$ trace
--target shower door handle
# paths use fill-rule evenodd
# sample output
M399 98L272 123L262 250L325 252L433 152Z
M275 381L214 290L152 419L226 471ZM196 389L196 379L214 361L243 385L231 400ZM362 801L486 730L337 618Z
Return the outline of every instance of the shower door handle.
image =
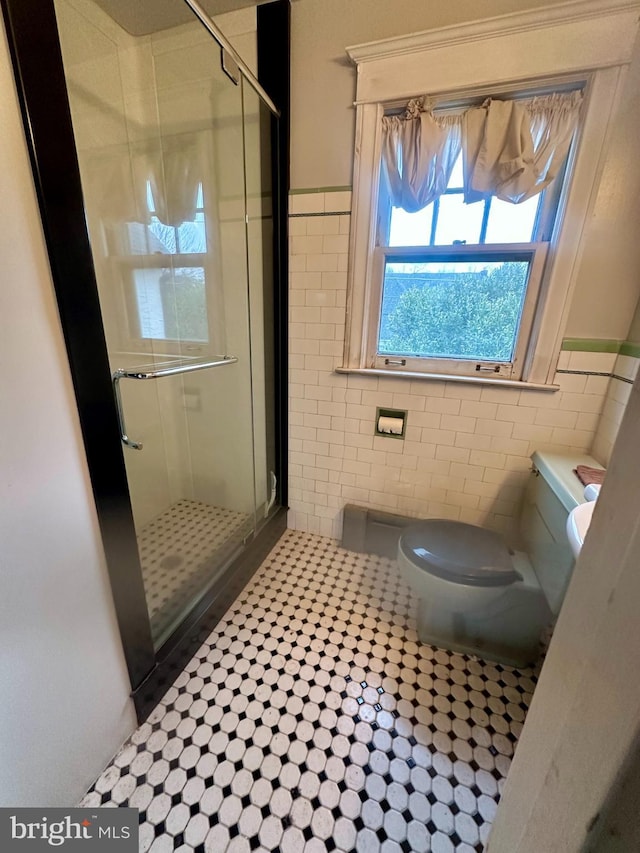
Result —
M223 356L207 361L191 359L185 361L176 360L159 367L155 365L132 368L122 368L114 372L112 376L112 381L121 439L122 443L131 448L137 450L143 449L142 442L130 439L127 433L120 386L120 381L124 378L140 380L154 379L172 375L177 375L216 367L220 367L236 363L239 358L232 356Z
M269 500L265 508L265 518L267 517L276 500L277 492L277 478L274 472L270 470L270 489L271 491Z
M137 450L143 449L143 443L132 440L128 437L126 427L119 381L123 377L117 373L112 376L114 394L120 431L120 436L122 443L131 448Z

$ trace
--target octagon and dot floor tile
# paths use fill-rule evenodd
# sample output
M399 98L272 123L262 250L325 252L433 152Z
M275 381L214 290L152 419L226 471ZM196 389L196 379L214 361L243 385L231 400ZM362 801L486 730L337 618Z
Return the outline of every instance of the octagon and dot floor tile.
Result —
M416 633L414 602L392 560L347 552L326 538L288 531L210 635L203 635L193 658L149 716L98 779L81 804L93 807L132 806L140 810L140 851L214 853L343 851L347 853L479 853L485 844L536 681L535 669L520 670L419 644Z
M227 828L220 825L210 829L204 841L205 853L219 853L222 851L226 850L229 840L229 833Z
M365 826L371 829L376 830L383 826L385 814L380 804L374 800L368 799L362 804L361 813L362 820Z

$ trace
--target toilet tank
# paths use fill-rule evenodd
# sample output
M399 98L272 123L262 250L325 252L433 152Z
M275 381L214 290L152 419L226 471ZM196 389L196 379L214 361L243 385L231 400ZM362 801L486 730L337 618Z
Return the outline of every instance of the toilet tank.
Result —
M574 472L577 464L600 468L599 463L587 454L560 454L536 450L532 456L532 470L525 494L520 520L520 534L523 546L528 555L554 616L558 615L573 570L574 560L566 534L566 523L569 512L580 503L584 502L584 487Z

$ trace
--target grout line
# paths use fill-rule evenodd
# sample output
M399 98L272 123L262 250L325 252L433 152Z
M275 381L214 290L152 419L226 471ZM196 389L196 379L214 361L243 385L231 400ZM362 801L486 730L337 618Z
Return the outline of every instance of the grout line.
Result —
M329 211L327 212L296 213L289 213L289 218L313 217L332 216L337 216L350 215L351 211Z
M621 376L613 373L593 371L587 371L564 369L557 369L555 373L562 374L579 375L596 376L600 376L617 379L625 383L633 384L634 380L627 378Z
M566 369L557 369L556 372L562 374L580 375L601 376L610 378L613 375L609 372L593 371L578 370Z
M331 186L312 188L295 188L289 189L289 195L309 195L322 193L327 194L342 192L352 192L352 185L344 185L342 186Z
M611 378L630 384L634 384L634 380L626 377L621 376L617 374L611 374Z

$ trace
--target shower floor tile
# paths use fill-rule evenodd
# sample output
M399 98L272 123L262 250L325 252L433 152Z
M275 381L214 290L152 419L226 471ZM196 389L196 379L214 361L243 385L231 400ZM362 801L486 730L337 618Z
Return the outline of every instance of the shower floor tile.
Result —
M142 528L137 537L146 599L154 637L158 637L169 631L190 605L206 588L252 530L252 519L248 514L189 500L179 500Z
M292 853L323 851L406 853L413 851L471 853L483 850L536 681L536 671L493 664L418 643L412 597L392 560L347 552L328 539L289 530L145 723L132 736L82 801L82 806L134 806L140 810L140 850L157 852L176 849L212 853L259 850Z

